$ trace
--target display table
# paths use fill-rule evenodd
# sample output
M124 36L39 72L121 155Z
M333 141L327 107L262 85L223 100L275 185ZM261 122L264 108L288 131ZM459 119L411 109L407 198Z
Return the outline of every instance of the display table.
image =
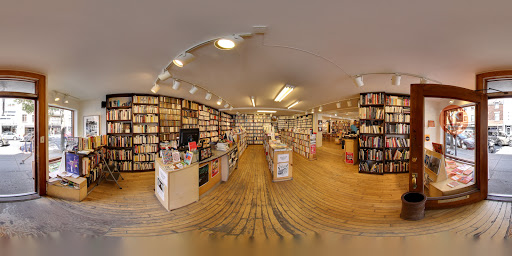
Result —
M285 144L280 142L279 140L271 140L266 134L264 141L264 145L266 156L272 176L272 182L292 180L293 154L293 150Z
M195 202L199 200L200 196L209 191L222 181L227 181L230 175L237 166L237 161L230 161L230 157L234 155L238 156L236 152L237 148L235 144L226 151L220 151L212 148L212 157L191 164L181 169L172 170L173 164L164 165L161 158L155 159L155 194L159 201L168 211L182 207Z
M358 142L358 138L356 137L344 137L345 143L345 152L344 157L345 163L350 164L358 164L358 158L359 152L358 154L359 149Z

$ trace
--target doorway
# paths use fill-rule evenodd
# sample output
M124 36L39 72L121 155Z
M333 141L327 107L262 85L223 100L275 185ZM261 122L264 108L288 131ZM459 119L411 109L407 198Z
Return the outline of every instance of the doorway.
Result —
M0 70L0 166L0 201L23 200L46 194L47 159L46 134L46 120L47 116L46 109L46 76L22 71Z

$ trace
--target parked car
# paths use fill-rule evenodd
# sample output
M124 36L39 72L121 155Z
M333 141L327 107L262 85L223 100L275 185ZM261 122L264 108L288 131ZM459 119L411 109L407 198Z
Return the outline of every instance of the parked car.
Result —
M509 145L510 143L510 136L508 136L503 132L497 132L496 135L497 139L496 141L496 145L501 146L505 145Z
M4 132L2 135L5 140L17 140L21 139L21 136L18 135L12 132Z
M471 138L463 134L459 134L458 136L457 134L457 146L463 149L467 149L471 150L475 149L475 142L474 138Z
M488 152L491 153L495 153L496 151L495 147L494 140L490 139L488 139Z

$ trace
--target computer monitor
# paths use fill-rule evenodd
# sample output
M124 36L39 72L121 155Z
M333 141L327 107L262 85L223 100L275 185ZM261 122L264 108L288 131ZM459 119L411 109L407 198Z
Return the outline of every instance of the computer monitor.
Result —
M193 128L195 129L180 129L179 140L179 147L182 148L187 147L189 142L194 142L198 143L199 141L199 129L197 128Z

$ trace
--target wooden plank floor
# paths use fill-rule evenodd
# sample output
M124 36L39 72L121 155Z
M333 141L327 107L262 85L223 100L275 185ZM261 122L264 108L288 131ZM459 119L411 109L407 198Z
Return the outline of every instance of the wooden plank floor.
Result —
M308 237L326 234L365 236L404 236L423 235L450 232L456 235L503 239L511 236L511 203L487 201L455 209L428 211L424 220L414 222L401 220L399 216L401 206L400 197L407 189L407 174L381 175L358 174L356 166L342 163L342 149L332 143L324 142L324 146L318 149L318 161L309 161L294 153L294 180L273 184L266 162L262 146L249 146L240 160L239 167L226 183L222 183L198 202L168 213L158 202L154 194L154 173L125 173L121 191L109 183L104 183L93 191L85 201L79 203L47 198L42 200L50 200L52 207L58 207L63 211L98 220L98 228L88 222L88 228L105 229L104 236L153 236L195 231L207 236L226 237L287 238Z

